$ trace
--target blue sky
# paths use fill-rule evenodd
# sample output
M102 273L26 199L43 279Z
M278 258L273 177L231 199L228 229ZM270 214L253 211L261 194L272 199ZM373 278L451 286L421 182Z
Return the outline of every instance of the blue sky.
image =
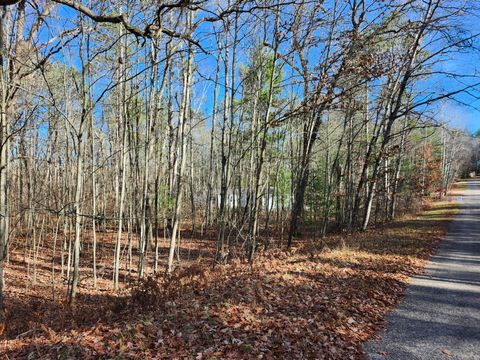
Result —
M480 129L480 109L480 100L466 94L456 96L460 103L452 100L444 101L440 106L439 112L440 120L449 122L453 125L474 132ZM480 71L480 53L472 51L467 53L452 53L449 61L440 64L440 69L450 72L475 74ZM431 81L437 86L447 91L453 91L463 85L449 78L440 76ZM57 25L61 27L69 27L73 25L68 23L76 12L64 6L59 6L57 12L64 21L60 21ZM199 56L197 60L204 59L199 62L203 74L212 76L215 67L215 63L210 56ZM206 86L202 85L203 94L198 94L205 96L205 102L204 107L206 111L211 107L213 100L213 83ZM477 32L480 33L480 23L474 19L465 19L463 26L473 33ZM214 45L215 41L212 36L205 38L201 27L196 34L204 45L208 48ZM237 61L244 62L248 61L243 57L238 57ZM218 96L222 97L221 89ZM461 105L460 102L467 105ZM75 58L76 54L72 54Z
M453 126L468 130L473 133L480 129L480 100L467 93L461 93L454 98L459 101L447 100L440 104L440 114L441 120L450 122ZM448 71L459 73L466 72L464 73L474 74L480 72L480 54L472 52L468 53L457 54L450 62L444 64L443 68ZM443 87L447 91L453 91L463 86L463 83L443 77L436 80L438 85ZM478 82L480 79L475 79L471 82Z
M441 104L441 116L455 126L469 131L473 133L480 129L480 100L466 93L456 96L457 102L450 100ZM441 68L446 71L461 74L468 74L480 76L480 50L471 49L473 50L461 53L459 52L450 54L450 60L442 64ZM478 17L465 17L461 26L473 34L480 34L480 22ZM447 78L440 78L441 85L447 90L454 90L464 85ZM475 46L480 47L480 39L477 39ZM470 80L470 83L480 81L476 78ZM476 1L472 1L472 5L475 5ZM468 80L461 80L468 84Z

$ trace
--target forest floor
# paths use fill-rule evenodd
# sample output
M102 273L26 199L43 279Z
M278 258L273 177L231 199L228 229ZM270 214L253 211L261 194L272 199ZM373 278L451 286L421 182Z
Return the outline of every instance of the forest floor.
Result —
M81 270L83 275L78 298L72 307L65 302L66 284L52 282L52 255L58 266L58 256L38 252L34 282L32 266L21 246L12 249L6 269L6 327L0 342L0 359L280 359L363 359L362 344L384 325L385 314L402 298L410 277L423 271L424 266L447 231L448 223L458 208L454 193L444 201L433 203L420 213L358 233L330 235L317 242L315 247L305 238L288 254L276 248L259 254L253 266L237 261L213 267L209 260L215 247L212 241L182 240L190 260L171 277L151 278L115 293L111 291L111 271L99 261L99 279L96 291L92 287L88 266ZM113 252L104 257L105 264L113 260Z

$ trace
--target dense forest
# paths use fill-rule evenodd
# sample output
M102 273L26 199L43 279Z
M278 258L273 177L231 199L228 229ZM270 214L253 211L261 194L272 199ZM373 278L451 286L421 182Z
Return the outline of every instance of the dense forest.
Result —
M476 52L478 35L470 27L476 18L475 2L447 0L309 0L295 1L203 0L155 1L1 0L0 43L1 118L0 139L0 307L9 309L8 267L24 273L21 288L30 289L42 282L55 301L74 305L79 293L100 290L115 294L138 284L139 279L167 279L196 259L205 259L213 268L234 262L253 265L260 254L275 248L291 254L301 244L317 247L328 234L358 233L422 209L425 199L444 198L456 178L476 170L478 160L478 139L458 126L454 103L465 105L466 99L476 99L479 82L475 69L465 66L447 66L459 55Z

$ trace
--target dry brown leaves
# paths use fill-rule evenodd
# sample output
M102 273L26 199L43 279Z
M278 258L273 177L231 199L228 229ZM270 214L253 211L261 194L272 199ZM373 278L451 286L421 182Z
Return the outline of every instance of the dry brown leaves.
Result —
M307 247L299 246L292 256L277 249L261 254L254 266L237 262L213 268L206 264L196 264L195 268L183 269L174 281L156 280L160 284L172 283L171 288L153 286L151 292L135 288L142 300L137 301L135 296L111 296L101 292L91 293L85 291L74 309L62 308L61 303L39 298L28 297L22 302L21 294L7 293L6 302L10 312L9 321L18 321L19 326L11 325L0 349L8 358L103 359L276 359L362 359L361 344L372 336L382 325L386 312L401 299L410 276L421 271L428 257L444 234L453 208L449 205L432 209L418 217L412 217L362 233L332 236L322 240L321 249L314 252ZM145 305L144 295L162 297L153 308ZM11 311L21 311L23 305L24 314L12 315Z

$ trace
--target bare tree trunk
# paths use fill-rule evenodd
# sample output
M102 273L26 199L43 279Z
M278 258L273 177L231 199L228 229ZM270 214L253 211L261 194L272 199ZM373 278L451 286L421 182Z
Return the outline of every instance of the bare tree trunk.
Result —
M274 35L274 43L273 60L271 71L272 72L268 86L268 96L267 105L263 119L259 151L256 164L255 182L253 194L253 207L250 234L251 242L249 252L249 261L252 263L254 259L257 238L256 237L260 196L260 184L262 177L264 159L264 155L267 143L267 138L274 95L274 86L277 67L276 66L279 44L277 36L280 17L278 13L279 9L277 4ZM265 39L267 35L265 34Z
M396 160L391 194L391 198L388 217L392 221L395 217L396 208L397 202L397 195L399 183L400 174L404 151L405 151L405 144L408 131L407 129L408 123L408 117L405 115L399 147L399 153Z
M113 276L113 286L114 290L118 290L120 264L121 244L124 210L127 164L127 158L128 152L126 148L128 129L128 117L126 107L126 96L125 71L126 53L124 41L121 41L119 45L119 58L122 59L122 63L118 70L119 71L120 93L117 106L119 118L118 121L118 126L121 130L120 163L118 171L120 172L119 179L120 185L118 205L118 211L117 215L118 219L118 225L115 248Z
M7 202L8 196L7 177L8 155L8 142L7 138L8 134L7 99L7 80L4 67L5 42L5 36L2 16L0 19L0 89L0 149L0 322L3 330L4 313L3 300L4 274L4 265L8 241L8 225ZM3 12L7 11L4 7Z
M187 140L185 137L185 130L186 122L191 116L190 91L191 89L193 57L191 45L189 43L185 68L183 75L183 94L179 117L179 144L178 144L180 152L179 157L180 162L176 180L177 189L174 210L174 216L171 239L170 240L169 252L167 266L167 273L171 273L173 269L173 264L178 235L180 230L182 200L184 191L183 177L186 163ZM186 18L187 28L190 28L192 20L192 14L188 13Z

